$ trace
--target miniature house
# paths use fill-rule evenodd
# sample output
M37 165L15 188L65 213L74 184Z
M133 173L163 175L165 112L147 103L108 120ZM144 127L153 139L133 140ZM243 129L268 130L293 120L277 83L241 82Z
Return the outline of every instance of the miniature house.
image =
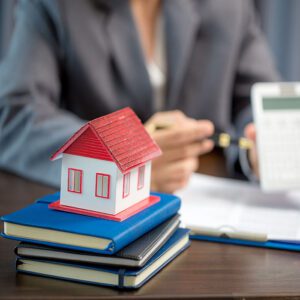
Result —
M149 197L150 193L151 160L161 154L160 150L144 128L140 120L130 108L126 108L93 120L87 123L68 140L50 159L54 160L62 157L61 184L61 194L60 205L115 215Z

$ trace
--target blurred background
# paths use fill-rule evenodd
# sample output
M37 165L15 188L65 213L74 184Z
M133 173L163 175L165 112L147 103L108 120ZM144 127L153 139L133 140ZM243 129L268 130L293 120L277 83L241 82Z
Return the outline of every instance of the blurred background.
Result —
M284 81L300 81L300 36L299 32L300 28L300 0L254 0L254 4L257 10L260 24L265 34L268 41L278 68L282 75ZM7 49L13 29L14 21L14 9L18 0L0 0L0 61L3 57Z

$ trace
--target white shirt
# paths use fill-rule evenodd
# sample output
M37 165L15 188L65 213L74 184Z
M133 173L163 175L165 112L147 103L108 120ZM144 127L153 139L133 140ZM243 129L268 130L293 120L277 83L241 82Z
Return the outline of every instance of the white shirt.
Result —
M147 63L147 69L153 91L154 98L154 102L156 111L160 111L163 110L165 102L166 82L166 54L165 39L163 25L163 19L161 15L157 18L156 28L155 41L155 45L154 54L152 60Z

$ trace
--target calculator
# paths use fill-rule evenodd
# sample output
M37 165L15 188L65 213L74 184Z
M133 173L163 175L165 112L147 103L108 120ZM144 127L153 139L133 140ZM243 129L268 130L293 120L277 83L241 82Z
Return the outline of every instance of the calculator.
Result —
M300 83L258 83L252 86L251 94L253 114L257 135L257 145L261 186L264 191L268 192L300 189Z

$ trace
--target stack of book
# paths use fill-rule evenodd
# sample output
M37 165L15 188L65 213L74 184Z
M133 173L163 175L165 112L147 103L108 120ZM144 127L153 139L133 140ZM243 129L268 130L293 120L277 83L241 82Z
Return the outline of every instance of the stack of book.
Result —
M49 209L47 205L59 199L59 192L37 200L35 203L2 218L4 222L4 231L2 235L8 238L17 240L21 242L15 249L17 257L17 271L25 273L87 283L126 288L137 288L141 286L156 274L189 246L189 237L187 229L179 228L180 222L178 212L180 205L180 199L174 195L160 194L160 201L126 220L119 222L70 213Z

